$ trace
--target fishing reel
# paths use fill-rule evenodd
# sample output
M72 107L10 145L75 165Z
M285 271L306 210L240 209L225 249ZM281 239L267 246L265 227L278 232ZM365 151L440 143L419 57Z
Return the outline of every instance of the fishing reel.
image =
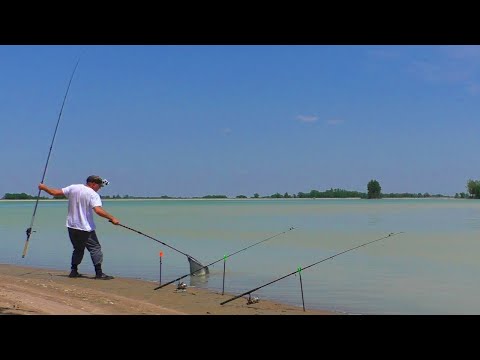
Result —
M187 285L187 284L183 282L179 282L177 285L177 289L175 290L180 291L186 291Z
M252 297L249 293L249 298L247 300L247 305L258 303L260 301L259 298L259 297L254 296Z
M103 179L102 182L102 186L106 186L109 185L109 181L107 179Z

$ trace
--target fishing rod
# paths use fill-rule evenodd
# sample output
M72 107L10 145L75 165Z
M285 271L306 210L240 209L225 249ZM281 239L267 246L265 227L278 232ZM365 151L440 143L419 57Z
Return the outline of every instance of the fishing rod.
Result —
M208 268L207 266L203 266L199 261L192 256L173 247L153 237L132 228L119 223L118 225L135 232L139 234L149 238L162 244L186 256L187 256L190 266L190 268L194 267L196 269L200 268L201 269L206 268L205 271L208 272Z
M231 298L227 300L220 303L222 305L246 295L250 295L251 293L269 285L288 277L297 273L299 273L303 270L307 269L316 265L340 255L353 250L384 239L403 233L404 232L398 232L396 233L391 233L381 238L367 242L365 243L338 253L307 266L303 268L299 267L296 271L281 277L268 283L248 291L240 295ZM303 290L302 292L302 300L303 298Z
M295 229L294 227L290 227L288 230L278 233L272 236L253 244L246 247L231 254L225 256L203 267L205 267L205 268L214 264L222 260L226 260L226 258L230 257L238 253L261 243L269 240ZM189 273L182 276L178 278L155 288L153 289L156 290L162 288L168 285L184 278L188 276L188 275L192 275L196 272L201 270L203 268L201 268Z
M72 80L80 60L79 58L74 68L69 81L63 101L61 107L58 117L55 129L51 143L47 158L42 177L41 182L43 184L45 177L49 161L53 146L59 124L63 110L67 97ZM27 236L22 255L22 259L25 257L28 249L30 236L31 236L34 220L36 213L38 205L41 190L39 189L36 199L36 202L34 208L33 214L31 219L30 226L26 230L26 234Z

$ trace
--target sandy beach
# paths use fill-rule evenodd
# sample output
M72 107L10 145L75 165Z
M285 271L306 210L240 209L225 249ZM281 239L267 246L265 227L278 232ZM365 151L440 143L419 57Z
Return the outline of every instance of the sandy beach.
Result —
M86 274L79 278L68 278L68 270L64 271L0 264L0 315L334 315L334 312L303 309L304 308L261 299L256 303L247 305L247 298L239 298L223 305L219 304L239 294L218 293L194 287L178 290L176 284L171 284L161 289L155 290L157 283L135 279L116 277L112 280L95 280L93 274Z

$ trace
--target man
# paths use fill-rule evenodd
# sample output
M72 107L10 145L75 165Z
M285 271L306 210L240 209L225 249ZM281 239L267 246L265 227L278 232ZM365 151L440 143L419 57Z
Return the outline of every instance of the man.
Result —
M85 247L89 251L96 273L95 279L109 280L114 278L103 273L102 269L103 255L101 247L95 231L96 228L93 217L93 212L102 217L106 218L116 226L121 222L102 208L102 202L100 197L97 192L104 186L109 184L108 180L102 178L96 175L92 175L87 178L86 184L75 184L59 189L51 188L40 182L38 188L53 196L65 196L68 200L68 213L66 223L70 240L73 246L73 251L71 261L71 270L69 277L74 278L83 276L78 271L78 266L83 259Z

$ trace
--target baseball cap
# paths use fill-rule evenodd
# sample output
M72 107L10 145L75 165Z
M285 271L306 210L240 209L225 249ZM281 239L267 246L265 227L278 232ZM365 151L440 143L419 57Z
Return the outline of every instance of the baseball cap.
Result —
M101 187L105 186L109 184L109 181L105 179L102 179L100 176L96 175L91 175L87 178L86 182L88 183L91 182L96 183L100 185L101 185Z

